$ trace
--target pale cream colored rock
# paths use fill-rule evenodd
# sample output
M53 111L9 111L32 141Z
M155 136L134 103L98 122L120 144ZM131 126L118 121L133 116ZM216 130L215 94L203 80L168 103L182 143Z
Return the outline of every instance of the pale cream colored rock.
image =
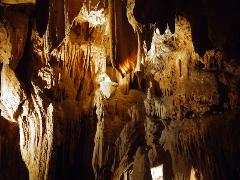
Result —
M26 99L26 95L23 89L24 89L20 82L18 80L14 72L9 66L10 65L3 65L2 71L1 74L1 102L11 119L9 120L16 121L17 121L17 118L21 112L18 112L21 105L20 104L24 102Z
M8 35L8 31L6 26L4 26L0 21L0 63L9 64L10 59L12 55L11 54L12 46L10 40L10 36Z
M42 92L36 85L32 84L34 88L34 94L31 95L31 98L26 101L23 105L23 112L19 118L20 138L20 148L23 159L29 171L29 179L47 179L49 176L49 162L52 157L53 139L54 107L52 103L46 102L46 96L44 101L42 98ZM30 108L34 106L34 109Z

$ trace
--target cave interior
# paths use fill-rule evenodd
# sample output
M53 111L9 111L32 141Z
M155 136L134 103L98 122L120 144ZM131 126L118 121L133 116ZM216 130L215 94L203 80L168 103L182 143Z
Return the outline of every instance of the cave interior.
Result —
M0 0L0 180L56 180L61 179L106 180L240 180L240 117L240 13L238 0L67 0Z

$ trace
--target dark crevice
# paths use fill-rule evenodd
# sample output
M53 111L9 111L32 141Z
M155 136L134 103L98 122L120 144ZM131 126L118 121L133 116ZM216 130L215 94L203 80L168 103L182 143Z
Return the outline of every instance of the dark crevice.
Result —
M43 36L45 33L47 28L49 13L49 0L36 0L36 25L38 33L40 37L44 37Z
M27 180L29 179L28 175L29 173L27 168L23 160L22 160L19 143L20 139L19 134L19 128L17 124L9 121L0 116L0 179L9 180L16 179L23 180Z
M28 31L26 44L24 48L24 53L16 69L16 74L19 79L25 86L27 95L29 96L31 93L32 86L31 83L31 79L30 81L32 74L32 43L31 39L32 33L32 18L29 18Z

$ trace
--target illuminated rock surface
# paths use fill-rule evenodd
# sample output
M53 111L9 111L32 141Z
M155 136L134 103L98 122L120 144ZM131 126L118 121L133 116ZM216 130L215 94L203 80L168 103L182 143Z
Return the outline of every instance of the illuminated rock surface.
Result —
M240 179L240 148L239 144L240 132L239 120L240 114L240 37L240 14L234 1L230 0L226 3L215 0L211 2L199 1L195 2L151 0L147 1L141 0L95 0L87 1L79 0L20 1L0 0L0 70L1 74L0 115L0 179L28 179L32 180L53 179L143 180L154 179L174 180L196 179L219 180Z

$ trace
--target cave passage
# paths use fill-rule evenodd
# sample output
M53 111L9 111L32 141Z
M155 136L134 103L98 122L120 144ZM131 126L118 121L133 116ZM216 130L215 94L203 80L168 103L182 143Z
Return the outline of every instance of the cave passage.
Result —
M236 0L214 0L208 1L200 0L194 1L186 0L64 0L0 0L0 180L53 180L57 179L110 180L240 180L240 146L238 142L240 138L240 35L240 12Z

